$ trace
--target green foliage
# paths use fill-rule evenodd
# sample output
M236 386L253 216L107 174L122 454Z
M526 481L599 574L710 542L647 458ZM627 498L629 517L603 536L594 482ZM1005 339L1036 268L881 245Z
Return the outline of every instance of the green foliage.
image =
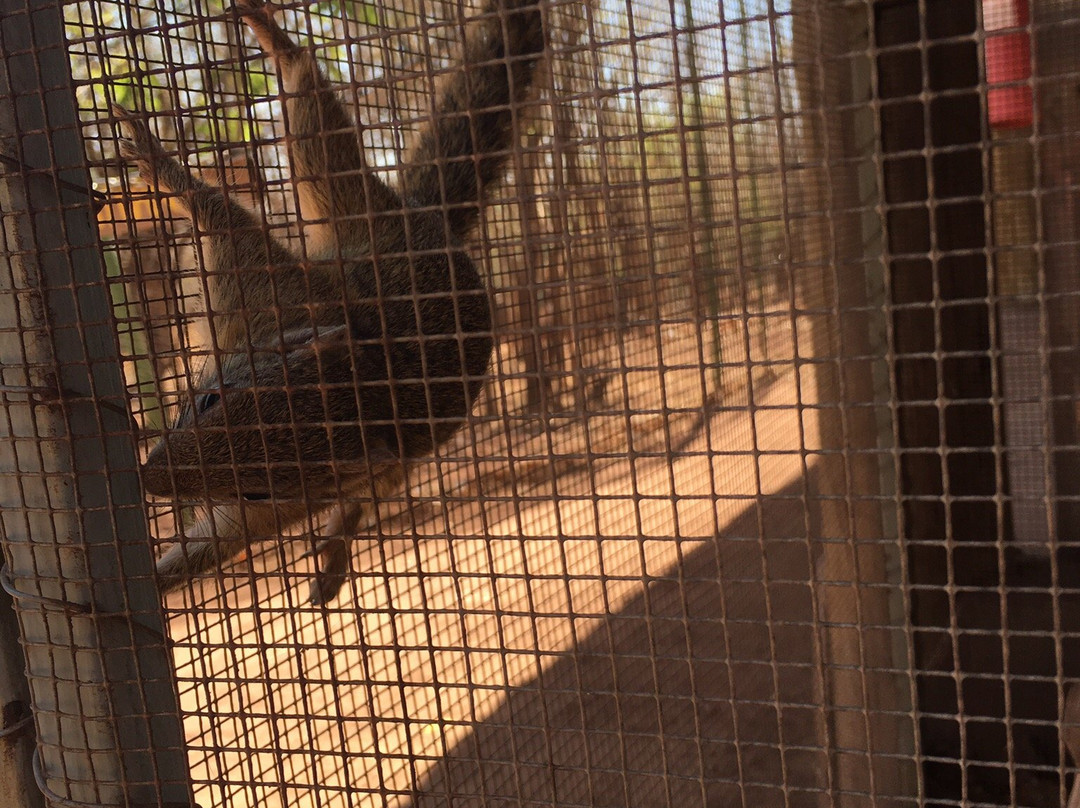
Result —
M122 278L120 259L116 249L107 249L103 254L109 290L116 318L120 326L116 332L122 357L133 357L135 383L130 392L140 399L140 407L143 425L148 428L159 428L163 423L163 406L156 393L154 366L149 357L147 336L144 330L135 325L138 321L138 311L131 303L128 296L128 286Z
M378 8L374 3L361 2L357 0L324 0L313 4L312 12L322 16L343 16L351 22L375 26L379 25Z

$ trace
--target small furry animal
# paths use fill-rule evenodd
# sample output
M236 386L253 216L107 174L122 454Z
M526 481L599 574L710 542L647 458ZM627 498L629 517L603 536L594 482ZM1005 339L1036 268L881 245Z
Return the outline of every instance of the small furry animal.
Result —
M121 131L119 150L150 186L176 196L190 217L206 259L205 294L214 355L192 384L186 403L142 465L142 479L149 494L202 504L197 517L156 565L160 589L167 592L239 555L249 545L313 523L314 516L329 512L316 552L319 567L311 586L311 602L326 603L335 597L347 576L350 544L374 498L399 490L409 462L428 455L460 428L483 384L492 351L492 317L485 284L461 244L476 223L485 189L501 177L515 133L513 105L525 97L545 42L541 12L534 0L490 0L487 11L469 24L461 64L435 100L432 116L402 168L400 193L387 186L366 166L353 124L309 50L299 46L279 27L264 0L237 0L237 11L280 72L293 182L297 188L308 247L304 262L272 238L255 216L166 154L143 120L119 106L112 108Z

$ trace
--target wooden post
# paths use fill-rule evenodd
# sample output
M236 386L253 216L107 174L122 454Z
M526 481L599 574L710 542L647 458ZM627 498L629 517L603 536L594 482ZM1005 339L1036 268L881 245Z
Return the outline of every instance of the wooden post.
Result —
M798 309L804 312L799 329L800 351L814 358L802 369L800 385L817 405L807 415L806 449L816 488L808 493L808 504L817 521L816 592L821 628L824 696L831 765L829 793L834 806L883 806L907 804L916 793L915 732L905 644L894 642L906 619L891 597L898 587L899 543L885 535L882 492L881 427L876 417L875 366L885 363L881 348L872 344L871 334L881 329L880 301L870 302L868 289L881 286L881 222L875 214L878 190L873 178L873 112L869 101L870 58L851 55L869 52L867 9L811 0L793 3L793 50L799 95L806 122L799 144L801 155L799 225L791 240Z
M7 563L1 581L13 598L25 655L25 668L37 735L37 770L48 804L109 806L192 805L170 656L152 572L152 558L109 295L93 227L93 208L64 38L62 3L0 0L0 341L0 533Z
M18 627L10 596L0 590L0 805L16 808L40 808L45 805L43 796L36 787L32 770L32 755L34 748L34 738L29 689L24 672L22 650L18 640Z

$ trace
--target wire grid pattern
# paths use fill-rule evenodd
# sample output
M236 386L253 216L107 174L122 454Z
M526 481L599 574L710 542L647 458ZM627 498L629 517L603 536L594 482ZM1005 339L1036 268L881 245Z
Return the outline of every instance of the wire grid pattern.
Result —
M404 491L384 498L355 546L346 588L326 607L307 604L311 536L286 536L166 599L194 795L201 806L516 805L1063 805L1069 784L1068 734L1059 732L1072 670L1068 530L1075 508L1075 217L1076 68L1076 3L1054 0L1027 17L992 16L1010 3L691 1L680 3L552 2L545 7L548 46L505 173L469 246L493 290L496 345L489 384L460 434L410 471ZM211 350L205 329L204 260L174 202L153 196L117 158L108 101L147 111L165 147L259 214L270 234L305 255L275 74L228 9L201 3L87 2L66 5L68 48L90 174L108 198L97 218L137 438L166 424ZM451 2L286 5L278 17L314 50L357 118L368 164L393 186L402 154L427 114L435 77L452 69L463 20L480 10ZM991 87L991 41L1009 36L1030 42L1027 70ZM1033 121L993 121L1001 88L1032 90ZM175 535L178 508L151 505L151 531L164 542Z

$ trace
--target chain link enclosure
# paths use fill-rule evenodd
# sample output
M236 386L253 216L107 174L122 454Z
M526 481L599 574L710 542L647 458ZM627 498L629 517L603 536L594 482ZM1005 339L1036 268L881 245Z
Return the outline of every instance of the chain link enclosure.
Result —
M183 803L186 783L202 808L357 808L361 806L1070 806L1079 706L1077 644L1078 387L1080 2L1012 0L543 0L546 47L526 99L512 106L516 128L503 178L490 192L467 246L491 293L495 347L486 385L463 427L431 457L411 465L401 489L373 498L338 598L313 606L306 595L326 517L314 503L308 519L166 597L157 614L146 529L162 551L191 518L189 502L143 499L135 469L183 407L201 406L189 385L223 351L206 319L214 268L176 197L154 192L117 154L117 103L148 124L168 152L257 216L264 239L277 239L306 267L349 263L314 249L316 222L303 210L289 162L297 147L278 74L228 3L80 0L35 10L10 1L0 31L3 188L46 182L49 192L0 195L5 269L0 269L0 399L5 427L0 524L27 657L39 744L38 777L72 806ZM280 3L274 19L317 58L350 114L372 175L400 190L405 160L455 69L469 20L485 10L471 0ZM16 34L15 21L64 19L64 43ZM120 647L139 663L57 664L70 647L97 659ZM93 450L49 454L56 437ZM72 603L95 615L78 634ZM347 225L376 228L374 213Z

